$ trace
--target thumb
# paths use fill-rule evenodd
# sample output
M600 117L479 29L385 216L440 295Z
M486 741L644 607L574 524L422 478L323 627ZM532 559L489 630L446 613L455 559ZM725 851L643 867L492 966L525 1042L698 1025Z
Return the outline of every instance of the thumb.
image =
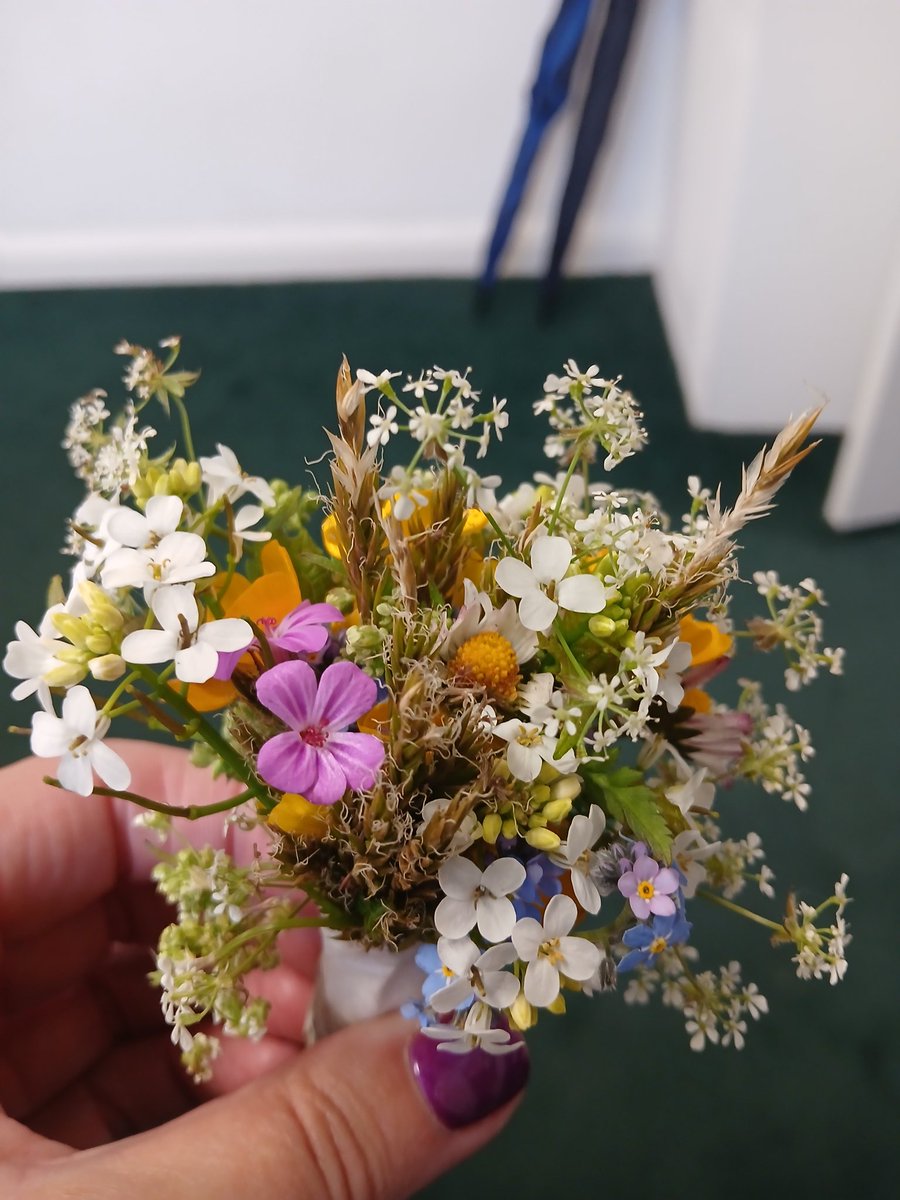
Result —
M529 1065L524 1042L513 1052L493 1056L480 1049L461 1055L439 1050L435 1042L412 1030L409 1023L394 1015L352 1026L319 1042L288 1065L227 1096L214 1100L166 1126L91 1155L91 1200L128 1195L136 1198L166 1196L166 1200L194 1200L198 1195L243 1198L277 1196L288 1200L393 1200L410 1195L488 1142L506 1122L527 1080Z

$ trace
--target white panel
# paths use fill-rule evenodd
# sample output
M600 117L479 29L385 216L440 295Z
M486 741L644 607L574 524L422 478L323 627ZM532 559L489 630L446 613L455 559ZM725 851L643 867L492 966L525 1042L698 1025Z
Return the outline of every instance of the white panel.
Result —
M900 207L900 157L897 153L900 72L896 68L896 48L900 43L900 5L894 0L868 0L851 8L842 0L744 0L739 4L694 0L689 9L687 63L670 225L664 235L658 288L693 422L721 430L768 431L824 394L831 400L821 423L826 430L847 426L860 372L886 284L885 254L893 245L895 215Z
M522 125L538 54L558 0L455 0L452 4L402 0L152 0L33 0L0 6L0 286L398 274L469 274L478 265ZM610 143L571 261L573 271L647 270L658 246L683 0L649 0L643 14ZM510 272L531 273L544 265L570 149L575 111L550 132L508 261Z

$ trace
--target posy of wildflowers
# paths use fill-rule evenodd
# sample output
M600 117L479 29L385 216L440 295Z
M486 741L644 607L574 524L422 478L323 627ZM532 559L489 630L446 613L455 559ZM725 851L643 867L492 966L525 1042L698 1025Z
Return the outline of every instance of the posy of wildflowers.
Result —
M780 918L737 903L747 887L772 900L774 877L756 833L738 830L740 802L720 786L742 776L806 809L810 788L800 768L813 752L809 733L733 668L737 645L785 652L788 690L841 668L841 651L821 647L823 596L811 579L791 588L769 572L753 577L768 609L739 631L726 618L729 592L738 579L735 538L743 524L770 511L775 494L807 452L814 413L791 422L745 471L734 504L688 477L689 512L674 529L649 493L616 490L602 477L646 443L642 414L622 383L571 361L547 379L534 411L548 418L551 471L508 492L475 466L509 424L506 400L480 396L468 372L435 367L417 375L339 369L329 482L321 494L257 475L231 446L196 455L186 399L199 374L176 369L181 343L172 337L156 352L124 342L126 402L120 415L100 391L75 402L63 445L88 492L69 523L65 545L73 567L33 626L19 621L3 662L17 699L35 702L30 749L48 760L49 781L72 792L121 796L141 807L148 827L216 812L260 830L260 856L247 868L212 847L161 857L155 877L176 918L161 936L155 976L174 1038L194 1076L208 1075L218 1043L194 1027L208 1017L227 1034L257 1037L265 1028L266 1004L247 990L247 973L277 963L279 935L296 926L317 925L369 947L416 948L424 988L410 1009L447 1053L510 1051L508 1030L563 1011L570 993L609 993L622 975L626 1000L642 1002L655 992L683 1014L691 1046L743 1045L748 1023L768 1010L755 984L742 984L738 963L699 972L690 940L702 901L723 906L765 927L774 941L792 948L799 977L840 980L846 968L846 876L818 907L790 897ZM130 791L128 763L104 739L130 720L194 744L196 761L239 782L232 798L180 810ZM181 445L163 449L143 410L178 421ZM413 447L405 463L384 467L401 437Z

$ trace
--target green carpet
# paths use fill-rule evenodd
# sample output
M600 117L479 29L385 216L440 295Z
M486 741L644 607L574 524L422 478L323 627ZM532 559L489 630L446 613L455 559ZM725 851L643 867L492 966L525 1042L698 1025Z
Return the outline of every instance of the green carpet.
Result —
M791 583L811 574L829 594L828 642L848 647L847 676L823 679L788 705L811 730L820 752L810 765L812 808L805 816L765 793L738 789L720 802L735 835L753 827L762 835L779 885L818 899L845 868L851 875L853 941L847 980L838 988L796 980L786 954L770 950L760 929L694 902L695 939L709 967L737 957L770 1000L771 1015L749 1031L746 1050L691 1053L677 1014L659 1007L628 1009L614 996L571 1005L566 1019L545 1018L533 1037L534 1081L519 1114L494 1146L427 1191L427 1197L641 1196L748 1199L775 1193L803 1197L893 1197L900 1160L896 1139L900 1065L896 928L900 879L895 850L900 753L893 693L896 646L886 633L892 599L900 590L900 529L838 537L822 522L821 507L837 444L828 439L788 484L776 514L745 533L744 575L771 566ZM120 336L148 344L173 331L185 337L184 366L202 366L205 376L190 395L199 452L210 453L215 439L237 448L245 470L300 480L323 449L339 355L371 370L474 365L476 386L508 397L514 422L489 463L511 485L544 466L539 428L529 414L545 375L570 356L622 375L644 406L652 444L615 474L616 482L650 487L676 518L684 511L684 480L690 472L734 495L741 463L754 453L759 439L703 435L688 429L649 282L636 279L571 282L556 323L536 326L532 284L504 284L493 312L480 320L471 312L471 287L461 283L382 283L0 295L0 432L4 454L5 569L0 580L0 629L40 616L47 577L67 566L55 553L79 494L58 446L69 400L100 385L116 397L122 364L109 353ZM779 664L754 657L745 668L776 688ZM3 696L0 723L29 722L29 705L15 706ZM2 734L2 760L22 754L25 742ZM735 615L754 612L753 588L744 588Z

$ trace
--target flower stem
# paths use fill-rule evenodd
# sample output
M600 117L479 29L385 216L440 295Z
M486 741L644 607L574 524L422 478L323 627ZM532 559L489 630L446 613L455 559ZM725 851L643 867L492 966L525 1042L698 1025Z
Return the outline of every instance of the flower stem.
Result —
M573 452L573 456L558 492L556 501L548 523L548 534L552 534L556 527L567 489L580 460L580 451L577 447Z
M209 805L192 805L184 807L169 805L131 792L99 786L94 786L93 794L126 800L139 806L165 815L185 818L189 820L195 820L205 816L227 811L236 807L252 798L254 793L249 789L225 800ZM62 789L63 785L53 777L45 776L42 781L47 785Z
M700 898L724 908L775 932L783 933L783 926L779 923L772 921L721 896L705 890L699 890L695 893Z
M189 461L195 462L196 460L189 419L186 407L182 399L178 396L170 393L170 398L178 411L181 424L182 436Z

